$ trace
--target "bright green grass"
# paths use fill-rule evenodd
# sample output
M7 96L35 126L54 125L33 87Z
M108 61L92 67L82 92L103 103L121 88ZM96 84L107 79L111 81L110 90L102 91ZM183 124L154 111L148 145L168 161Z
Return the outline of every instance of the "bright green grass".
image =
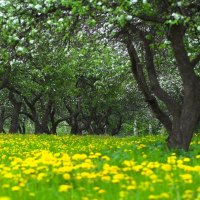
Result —
M118 138L106 136L52 136L42 135L38 136L32 135L21 135L1 134L0 139L0 200L6 199L21 200L37 199L40 200L88 200L102 199L109 200L114 200L123 199L132 200L137 199L141 200L150 199L166 199L177 200L181 199L192 200L200 200L200 136L195 136L191 146L191 151L186 153L181 151L177 152L172 152L166 149L164 140L164 136L150 136L138 137Z

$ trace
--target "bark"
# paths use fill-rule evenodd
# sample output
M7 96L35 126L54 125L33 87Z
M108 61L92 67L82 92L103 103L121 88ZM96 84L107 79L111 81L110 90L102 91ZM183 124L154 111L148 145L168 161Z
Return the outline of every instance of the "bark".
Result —
M183 40L186 28L182 25L175 25L170 28L169 34L169 40L170 38L172 48L174 52L174 56L176 59L177 65L183 82L184 92L183 100L181 108L181 115L178 117L174 116L174 127L173 131L171 135L169 135L168 144L169 147L174 147L182 148L187 151L189 148L190 143L194 133L194 131L197 126L199 120L200 114L200 95L199 90L200 86L200 82L199 78L195 75L194 68L197 63L198 55L195 60L191 61L190 62Z
M50 134L51 133L48 127L48 124L50 116L53 103L51 100L49 100L46 106L46 108L44 108L44 112L41 120L41 125L43 132L44 130L43 134L44 133Z
M30 102L25 96L24 99L27 105L30 109L31 112L30 113L24 112L22 113L24 114L31 119L34 123L35 129L35 133L38 134L46 133L49 134L51 133L49 129L48 124L53 103L49 100L47 103L47 105L43 105L43 102L41 105L41 113L39 113L40 112L36 110L36 104L40 99L41 95L38 95ZM39 115L41 114L41 118Z
M0 110L0 133L1 133L5 132L4 128L5 116L5 109L3 106Z
M66 120L66 121L69 125L71 128L71 129L70 133L73 134L77 135L81 135L83 130L81 126L81 122L80 118L81 112L81 104L79 99L77 103L74 107L72 103L71 105L65 98L64 103L65 107L68 112L69 116Z
M131 66L132 72L140 90L141 90L145 98L145 100L148 104L158 120L160 121L169 133L172 131L172 124L171 119L170 119L168 114L161 109L158 102L155 97L150 90L146 81L145 78L143 70L143 66L138 56L134 46L133 43L132 39L128 38L130 39L125 43L127 44L127 48L131 61Z
M18 102L15 97L13 93L11 92L9 92L9 99L12 105L13 105L13 109L11 117L11 123L9 131L11 133L17 133L19 129L19 118L22 105L22 102Z
M77 135L81 135L83 130L81 129L79 117L80 113L79 112L75 113L73 116L73 113L71 117L70 115L70 120L68 120L68 124L71 126L71 130L70 133L73 134Z
M154 55L150 47L151 41L146 40L145 33L141 33L141 30L134 29L134 31L138 33L143 44L145 56L145 63L142 63L140 60L130 35L127 36L128 40L126 41L128 52L131 60L131 64L133 74L137 82L139 87L143 94L147 103L148 103L158 120L163 124L167 131L169 135L167 139L167 143L169 148L176 148L183 149L188 152L194 131L197 126L200 116L200 95L199 91L200 85L200 81L194 72L194 67L199 61L199 55L197 54L196 58L191 61L188 56L183 40L186 28L181 25L174 25L170 27L168 38L171 42L171 45L174 52L174 56L176 60L178 69L183 82L184 93L182 102L178 102L165 91L160 87L157 74L155 69L154 62ZM161 100L166 106L167 112L160 108L158 101L155 97ZM144 75L143 68L146 67L147 73L147 79Z
M120 132L122 125L122 117L119 113L119 118L118 122L116 126L117 127L113 129L112 132L112 136L116 135Z
M19 126L19 130L21 134L25 134L26 132L26 125L24 121L21 121L21 122Z
M59 124L69 119L69 117L62 117L56 120L55 113L56 115L56 110L54 106L53 108L50 115L51 124L51 128L50 131L52 134L56 134L57 132L57 128Z
M74 123L76 124L71 125L71 129L70 133L73 134L78 135L82 135L82 131L79 127L78 123Z

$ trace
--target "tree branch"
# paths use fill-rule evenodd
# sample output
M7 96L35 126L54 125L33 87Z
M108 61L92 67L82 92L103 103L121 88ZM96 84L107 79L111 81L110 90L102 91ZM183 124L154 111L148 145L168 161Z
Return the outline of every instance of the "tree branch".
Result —
M160 23L164 23L165 21L162 17L154 16L150 16L143 14L141 14L137 16L139 19L146 21Z
M141 62L140 61L134 46L133 43L132 39L128 36L129 39L126 42L127 47L128 51L131 61L131 68L134 76L140 89L144 95L146 101L149 105L156 116L161 122L167 130L170 134L172 130L172 123L168 115L162 110L161 109L156 99L151 93L149 89L146 81L144 75Z
M174 52L174 54L178 67L183 83L187 88L189 81L191 85L193 88L192 84L196 81L197 83L197 78L193 69L193 67L191 62L189 59L187 51L183 41L183 38L185 34L185 28L184 26L180 24L181 25L174 25L170 27L169 34L169 40L171 41L171 45Z
M148 80L149 78L151 88L154 94L162 101L163 101L172 115L180 115L181 110L180 107L176 101L162 88L161 87L159 82L158 79L154 63L154 57L152 51L150 47L151 41L146 39L146 35L142 32L141 31L140 36L143 42L145 50L145 56L146 66L148 74Z
M27 117L33 121L34 121L34 117L30 114L26 112L21 112L19 113L27 116Z

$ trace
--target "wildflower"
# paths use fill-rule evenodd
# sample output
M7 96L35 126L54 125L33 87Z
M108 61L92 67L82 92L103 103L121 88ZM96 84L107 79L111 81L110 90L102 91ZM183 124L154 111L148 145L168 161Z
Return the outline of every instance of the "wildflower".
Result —
M127 190L135 190L136 189L136 185L129 185L127 188Z
M162 193L158 195L149 195L148 199L151 200L156 200L157 199L161 200L165 199L169 199L170 197L168 193Z
M176 156L171 156L167 158L167 163L171 164L175 164L176 162Z
M4 178L9 179L11 179L15 176L11 173L6 173L4 176Z
M37 176L37 180L39 180L39 181L43 179L43 178L47 176L46 175L45 173L39 173Z
M63 178L66 180L70 180L71 177L70 174L66 173L64 175L63 173Z
M57 191L62 192L66 192L73 187L70 185L60 185L59 188L59 190Z
M10 200L10 197L5 196L1 196L0 199L1 200Z
M101 179L103 181L108 181L112 178L109 176L102 176Z
M9 188L11 186L8 184L4 184L0 187L5 188Z
M186 190L182 196L183 199L190 200L191 199L192 200L193 198L193 191L191 190Z
M123 200L124 198L127 194L128 193L124 191L120 191L119 195Z
M181 174L180 176L185 183L192 183L192 175L190 174Z
M187 157L182 160L185 162L190 162L190 158Z
M102 156L101 158L104 160L109 161L111 159L107 156Z
M18 186L14 186L10 189L13 191L16 191L20 190L20 187Z
M167 164L162 164L161 167L162 170L165 171L171 171L172 168L171 165Z
M100 194L102 194L106 192L106 191L102 189L97 192Z
M161 199L169 199L170 197L170 195L168 193L164 192L165 193L161 193L160 196Z
M99 190L101 188L97 187L92 188L95 190Z
M87 157L87 155L85 154L74 154L72 157L73 160L85 160Z
M82 199L80 200L89 200L89 198L87 197L82 197Z

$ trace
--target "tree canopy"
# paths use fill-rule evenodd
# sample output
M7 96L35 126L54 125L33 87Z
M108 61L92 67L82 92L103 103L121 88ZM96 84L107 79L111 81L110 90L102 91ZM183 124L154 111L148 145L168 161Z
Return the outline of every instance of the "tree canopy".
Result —
M150 107L153 114L164 127L168 134L167 143L169 148L180 148L188 151L192 137L199 121L200 113L200 95L199 91L200 85L199 69L200 51L200 4L198 0L182 0L178 1L172 0L120 0L116 1L92 0L87 1L81 0L70 1L56 0L29 0L25 1L15 0L1 1L0 2L0 83L2 101L9 101L11 107L7 110L4 104L1 104L1 130L3 130L3 123L8 119L4 115L5 111L11 113L8 117L11 121L10 132L17 132L26 118L35 124L35 132L42 133L54 133L59 123L66 122L71 128L71 132L78 134L86 132L93 132L98 134L109 133L113 135L117 134L125 123L133 123L143 113L147 113L146 104ZM140 91L136 90L136 83Z

